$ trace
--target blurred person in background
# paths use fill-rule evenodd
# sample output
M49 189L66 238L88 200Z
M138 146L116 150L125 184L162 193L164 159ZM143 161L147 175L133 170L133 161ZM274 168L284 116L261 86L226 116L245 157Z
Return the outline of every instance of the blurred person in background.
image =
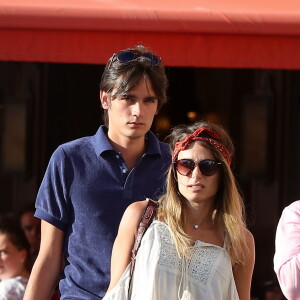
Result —
M300 200L298 200L284 208L280 219L278 223L275 240L274 269L278 279L282 292L288 300L300 300Z
M17 221L17 219L10 215L1 215L0 218L0 300L19 300L23 299L29 276L29 262L28 258L29 244L24 234Z
M34 215L35 211L34 203L30 204L28 204L23 207L20 211L19 215L20 221L20 225L25 234L26 237L28 241L30 247L29 251L29 255L30 267L32 268L33 265L38 254L40 246L41 232L41 221L40 219L35 217Z

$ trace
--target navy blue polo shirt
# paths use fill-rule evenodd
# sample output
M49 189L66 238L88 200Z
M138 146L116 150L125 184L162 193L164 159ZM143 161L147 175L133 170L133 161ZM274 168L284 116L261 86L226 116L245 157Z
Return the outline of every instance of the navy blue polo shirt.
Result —
M59 146L51 158L37 196L35 216L50 223L65 232L64 250L65 260L65 266L59 284L61 299L102 299L107 289L110 278L110 269L111 251L121 218L128 205L136 201L143 200L147 197L156 199L163 193L167 170L171 162L171 158L168 145L158 141L153 132L148 132L146 136L147 147L145 152L132 170L128 171L121 154L113 149L107 137L107 128L102 125L93 137L85 137Z

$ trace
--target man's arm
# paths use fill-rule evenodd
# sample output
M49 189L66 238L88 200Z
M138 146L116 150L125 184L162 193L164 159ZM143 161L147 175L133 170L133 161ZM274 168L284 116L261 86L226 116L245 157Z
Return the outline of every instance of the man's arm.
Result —
M245 230L247 245L249 250L248 255L245 260L244 264L234 266L233 271L237 290L239 295L239 299L242 300L250 300L251 296L250 296L252 276L254 267L255 259L255 244L253 236L246 228Z
M111 279L109 287L107 292L111 290L118 282L131 260L131 252L133 247L138 226L147 205L147 201L139 201L130 205L126 210L123 216L119 227L118 234L114 243L112 254L111 265Z
M41 241L40 250L37 258L34 264L25 293L24 300L45 300L50 299L54 290L56 286L61 269L62 253L63 244L64 236L64 232L47 222L42 221L41 226Z
M300 201L297 201L284 209L278 224L276 234L276 249L274 259L274 269L276 273L282 290L285 296L291 300L300 300Z

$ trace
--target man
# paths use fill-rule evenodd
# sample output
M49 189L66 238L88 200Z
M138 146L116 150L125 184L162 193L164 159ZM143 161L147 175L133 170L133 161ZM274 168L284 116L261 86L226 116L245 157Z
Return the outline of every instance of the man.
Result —
M40 251L32 272L24 299L49 299L61 272L62 254L64 266L59 285L61 295L60 299L102 299L109 284L111 250L122 215L128 205L137 200L143 200L147 197L157 199L163 191L166 172L171 160L168 146L158 141L154 134L149 131L155 115L166 100L167 81L164 68L160 58L141 45L131 49L127 49L114 54L107 63L100 85L100 97L102 106L105 111L106 126L101 126L95 136L82 138L60 146L54 153L51 159L37 197L35 215L42 219L42 234Z

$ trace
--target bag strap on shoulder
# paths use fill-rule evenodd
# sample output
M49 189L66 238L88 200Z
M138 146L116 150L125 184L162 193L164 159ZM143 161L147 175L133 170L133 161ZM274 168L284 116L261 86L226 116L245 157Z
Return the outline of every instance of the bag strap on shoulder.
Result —
M136 257L142 238L150 224L151 224L156 213L156 209L158 208L159 204L158 202L148 198L146 200L148 201L140 222L138 228L134 244L132 251L131 264L131 268L130 272L131 276L132 276L135 264Z

